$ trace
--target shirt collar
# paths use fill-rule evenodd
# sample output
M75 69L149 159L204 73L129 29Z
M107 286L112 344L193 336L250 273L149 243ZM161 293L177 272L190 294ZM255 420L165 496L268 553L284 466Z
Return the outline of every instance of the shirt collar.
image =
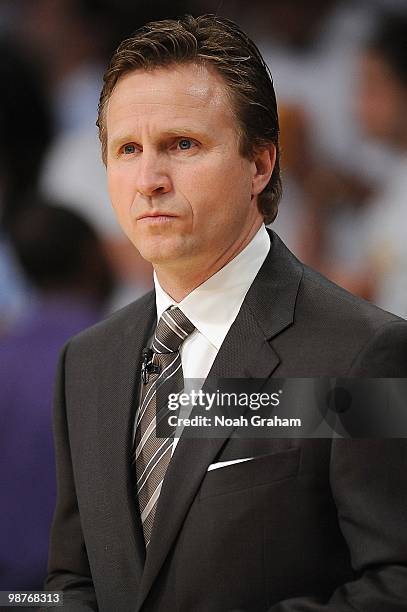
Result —
M218 351L222 343L237 315L247 292L266 258L270 248L270 238L263 224L251 241L238 255L211 277L186 296L181 302L177 303L162 289L154 271L154 280L156 295L157 321L159 320L163 312L172 305L178 306L187 317Z

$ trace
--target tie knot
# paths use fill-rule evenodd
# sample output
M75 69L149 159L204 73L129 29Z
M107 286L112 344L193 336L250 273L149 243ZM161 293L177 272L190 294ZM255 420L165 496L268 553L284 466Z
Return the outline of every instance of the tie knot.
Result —
M152 346L155 353L168 353L177 352L186 338L194 331L195 327L178 307L167 309L161 316L156 329Z

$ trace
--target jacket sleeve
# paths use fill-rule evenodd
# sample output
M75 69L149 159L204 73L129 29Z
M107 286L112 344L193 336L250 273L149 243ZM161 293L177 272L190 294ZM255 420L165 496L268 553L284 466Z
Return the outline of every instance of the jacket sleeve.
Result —
M325 601L311 597L300 597L282 601L272 606L268 612L401 612L407 609L407 479L405 473L407 462L407 439L334 439L332 446L330 473L330 482L337 509L340 526L348 545L356 579L341 586ZM407 323L400 320L381 327L355 357L349 375L357 377L407 377Z
M57 474L57 502L51 532L48 566L48 574L44 586L46 591L63 591L64 601L63 607L43 608L47 611L51 610L67 612L86 612L98 610L86 549L81 526L73 473L65 404L65 364L69 343L63 349L60 357L56 382L54 405L54 432Z

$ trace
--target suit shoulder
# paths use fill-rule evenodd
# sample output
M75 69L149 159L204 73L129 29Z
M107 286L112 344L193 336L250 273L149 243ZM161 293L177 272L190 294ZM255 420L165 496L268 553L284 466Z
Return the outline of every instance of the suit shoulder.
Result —
M362 298L351 293L330 280L308 266L303 265L304 272L298 298L301 306L312 305L314 314L321 317L334 320L337 326L349 329L353 327L364 329L371 334L387 326L393 327L393 324L407 330L407 321L391 313L386 311Z
M352 294L329 280L314 270L302 264L302 276L299 284L292 324L286 331L274 340L275 348L279 355L289 355L284 372L289 376L343 376L388 377L406 376L407 350L407 321L376 306Z
M297 324L302 322L308 326L314 327L322 332L324 328L336 333L342 329L346 334L357 329L362 334L355 334L360 337L365 335L361 332L373 333L381 327L398 323L402 326L407 325L406 321L351 293L300 261L286 246L274 232L270 232L272 246L269 262L269 269L265 274L266 280L274 277L279 279L286 293L291 286L291 297L295 302L295 319Z

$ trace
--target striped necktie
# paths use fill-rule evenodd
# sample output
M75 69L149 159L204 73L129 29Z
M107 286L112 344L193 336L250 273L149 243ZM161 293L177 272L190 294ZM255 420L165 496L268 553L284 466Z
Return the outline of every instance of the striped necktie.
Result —
M151 374L146 385L142 381L143 389L137 419L135 440L132 457L132 467L135 462L136 487L145 541L147 549L149 543L159 496L166 471L171 457L173 438L156 438L156 413L161 419L167 412L168 393L181 393L184 387L184 383L181 360L179 350L182 343L196 328L178 308L169 308L162 314L156 329L152 345L154 356L153 360L154 364L159 366L157 373Z

